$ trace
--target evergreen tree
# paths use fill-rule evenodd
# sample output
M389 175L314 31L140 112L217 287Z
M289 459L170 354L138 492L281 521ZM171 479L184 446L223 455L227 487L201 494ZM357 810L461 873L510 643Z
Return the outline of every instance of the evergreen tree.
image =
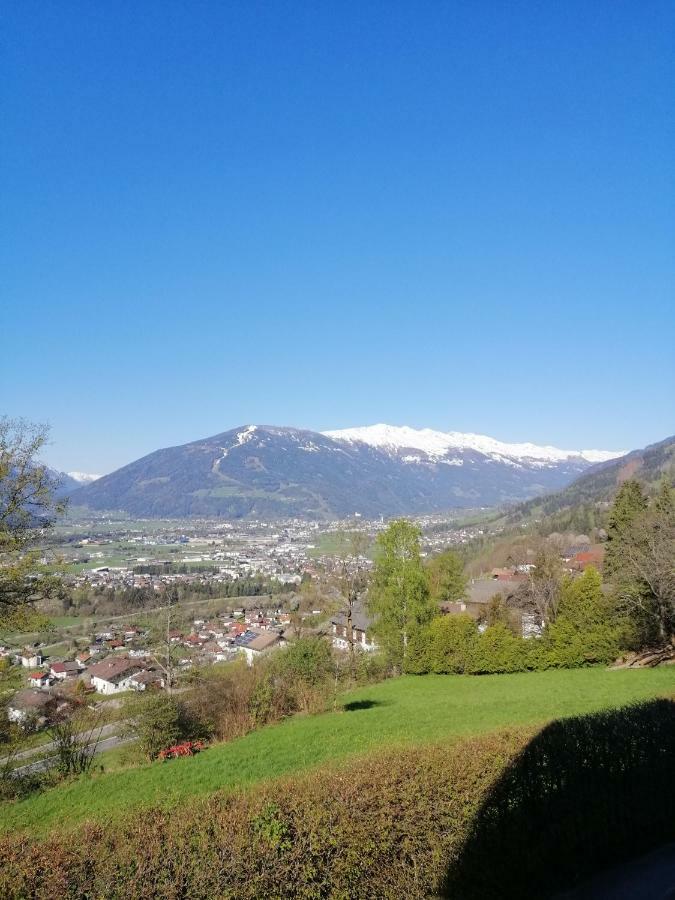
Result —
M675 520L675 494L668 479L664 477L660 482L659 491L654 501L654 507L656 511L672 521Z
M401 519L391 523L387 529L378 536L377 543L380 553L375 565L368 601L369 610L375 621L373 631L392 664L401 669L405 668L408 655L409 642L420 629L433 618L436 607L430 596L427 573L423 566L420 553L420 530L407 520Z
M613 618L613 603L603 592L601 576L594 568L588 567L579 578L566 580L563 585L558 615L555 622L548 627L545 634L545 642L547 663L552 666L572 667L588 665L607 664L617 657L619 650L619 630Z
M617 493L608 518L606 551L603 568L606 576L610 578L615 575L621 566L622 543L632 523L647 507L647 502L640 484L636 479L630 479L623 484Z

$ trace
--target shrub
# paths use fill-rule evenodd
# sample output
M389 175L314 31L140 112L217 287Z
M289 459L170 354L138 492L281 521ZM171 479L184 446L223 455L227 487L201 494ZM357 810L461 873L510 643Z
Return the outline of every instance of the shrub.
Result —
M146 696L140 695L127 702L128 719L138 740L138 748L150 760L156 759L161 750L175 743L182 737L181 720L181 712L178 704L172 696L165 694L153 693Z
M429 643L429 659L431 671L438 674L455 673L460 674L471 671L475 647L478 637L478 632L476 623L470 616L462 614L439 617L433 620L428 629L427 636Z
M563 585L558 617L546 630L544 638L544 650L540 658L540 666L545 667L576 667L588 665L606 664L617 658L620 652L619 631L611 601L603 592L600 574L590 566L579 579L566 579Z
M620 709L555 721L539 731L484 799L456 863L449 868L443 896L471 900L507 900L525 897L546 897L590 874L599 867L643 852L675 837L675 821L672 814L675 802L675 702L656 700Z
M455 753L445 745L420 749L392 750L355 760L347 767L327 768L299 777L275 781L258 789L227 796L220 794L187 804L177 811L150 809L104 825L88 825L71 834L27 841L17 836L0 838L0 895L4 898L73 898L104 897L108 900L217 897L256 900L263 897L350 898L394 897L403 892L412 900L429 897L443 874L448 857L456 853L485 794L528 739L530 733L513 731L464 742Z
M504 624L496 624L489 627L472 641L472 651L470 661L470 671L475 674L500 673L508 673L522 671L527 668L527 642L516 635Z

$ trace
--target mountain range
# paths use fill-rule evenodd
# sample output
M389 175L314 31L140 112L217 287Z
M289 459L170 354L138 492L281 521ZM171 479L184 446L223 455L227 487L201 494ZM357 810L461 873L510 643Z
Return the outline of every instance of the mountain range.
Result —
M248 425L183 445L159 450L72 491L71 504L97 510L120 510L139 517L219 516L228 518L301 516L311 518L339 518L355 514L369 517L431 513L462 507L491 506L525 500L568 485L591 466L620 456L622 451L566 450L527 443L509 444L481 435L382 425L320 433L288 427Z

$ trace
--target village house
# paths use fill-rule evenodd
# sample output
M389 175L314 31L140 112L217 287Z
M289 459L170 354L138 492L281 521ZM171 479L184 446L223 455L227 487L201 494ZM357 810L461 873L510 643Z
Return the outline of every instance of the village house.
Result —
M233 645L237 650L245 656L248 666L252 665L255 659L260 657L264 653L281 644L281 639L278 634L270 632L262 632L250 629L246 631L235 638Z
M50 677L48 673L39 670L30 673L28 676L28 680L31 687L36 688L43 688L49 686L50 682Z
M355 605L352 617L352 634L355 647L365 651L377 650L378 646L369 633L371 621L360 606ZM335 648L342 650L348 650L350 645L348 638L348 627L347 618L344 613L340 613L331 618L332 643Z
M80 673L81 669L77 661L65 661L63 662L56 662L50 665L50 673L56 680L63 681L70 677L75 677Z
M144 691L150 688L163 688L165 684L165 680L161 672L154 670L144 670L132 676L130 680L130 686L137 691Z
M21 653L19 658L22 667L34 669L42 665L44 661L43 655L39 651L31 649L24 649Z
M111 657L91 666L88 671L91 679L91 685L99 693L109 695L135 689L132 678L147 667L138 660L134 661L126 657Z
M33 689L18 692L9 703L7 709L7 716L10 722L23 725L33 716L39 725L44 722L49 711L55 704L55 698L47 692Z

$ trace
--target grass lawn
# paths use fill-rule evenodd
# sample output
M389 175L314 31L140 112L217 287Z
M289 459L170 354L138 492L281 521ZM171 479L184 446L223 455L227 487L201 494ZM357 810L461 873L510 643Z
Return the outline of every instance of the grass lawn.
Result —
M123 810L153 804L177 804L192 796L253 783L392 744L435 742L485 732L509 725L529 724L624 704L651 696L675 694L675 667L638 671L594 669L487 676L408 676L361 689L342 698L343 703L361 706L315 716L298 716L226 744L216 745L194 758L161 763L87 777L14 804L0 805L0 829L46 830L57 824L74 824L88 818L109 819Z

